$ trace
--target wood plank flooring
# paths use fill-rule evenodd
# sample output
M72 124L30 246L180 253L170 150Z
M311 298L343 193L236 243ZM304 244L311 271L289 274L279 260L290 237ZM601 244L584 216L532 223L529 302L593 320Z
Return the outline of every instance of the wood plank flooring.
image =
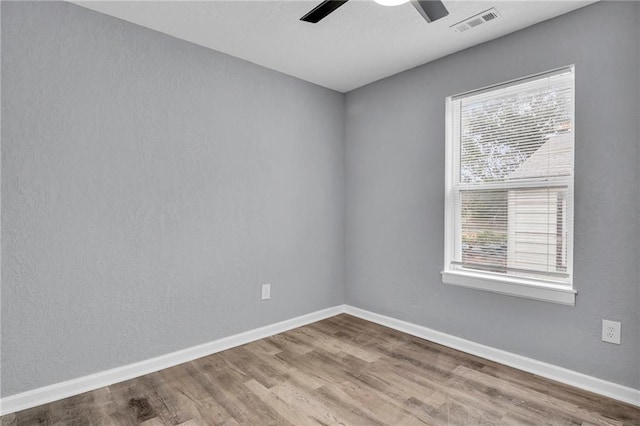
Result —
M640 425L640 408L583 391L469 355L344 314L332 318L155 373L3 417L0 425L183 425L405 425Z

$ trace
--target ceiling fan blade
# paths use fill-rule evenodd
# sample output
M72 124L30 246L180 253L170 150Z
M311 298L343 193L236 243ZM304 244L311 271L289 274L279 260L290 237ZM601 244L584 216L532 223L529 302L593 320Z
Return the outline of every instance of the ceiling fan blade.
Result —
M412 0L413 5L427 22L432 22L442 18L450 14L442 2L438 0Z
M299 19L306 22L314 23L318 22L334 11L349 0L325 0L309 12Z

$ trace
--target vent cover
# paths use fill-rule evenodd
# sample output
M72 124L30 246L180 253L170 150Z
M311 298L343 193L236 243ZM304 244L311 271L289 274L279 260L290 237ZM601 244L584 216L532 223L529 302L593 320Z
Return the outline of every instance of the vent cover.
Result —
M496 19L500 16L495 8L492 8L485 11L466 19L451 26L455 31L459 32L463 32L467 30Z

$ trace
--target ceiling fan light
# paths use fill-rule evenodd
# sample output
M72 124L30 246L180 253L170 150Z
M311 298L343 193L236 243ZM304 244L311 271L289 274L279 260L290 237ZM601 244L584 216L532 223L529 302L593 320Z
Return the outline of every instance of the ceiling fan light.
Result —
M410 0L373 0L377 3L384 6L395 6L403 4L409 1Z

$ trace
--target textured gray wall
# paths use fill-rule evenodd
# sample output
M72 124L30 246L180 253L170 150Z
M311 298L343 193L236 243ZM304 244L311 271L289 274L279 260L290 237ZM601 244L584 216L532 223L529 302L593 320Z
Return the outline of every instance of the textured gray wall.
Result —
M637 140L638 145L637 152L637 167L640 168L640 121L637 117L640 117L640 41L639 39L636 43L637 47L638 75L637 84L636 82L638 94L637 100L636 119L638 127ZM639 327L640 328L640 251L640 247L637 251L637 261L636 263L638 280L637 284L638 288L638 301L636 305ZM636 215L637 227L640 231L640 171L638 171L638 180L636 183L636 187L638 192L637 199L637 206ZM640 355L637 358L637 372L640 382ZM637 22L640 22L640 4L637 8ZM640 30L638 30L638 38L640 38ZM638 332L640 336L640 329Z
M285 319L342 303L344 246L344 95L67 3L2 3L2 395L9 395L156 356ZM260 302L260 283L272 283L272 300Z
M346 149L347 216L346 303L432 328L437 330L632 387L640 388L639 252L640 231L638 226L639 138L638 86L640 77L639 52L638 2L598 3L597 4L386 79L347 94ZM574 63L576 67L575 288L579 291L575 308L443 285L440 276L443 264L444 179L444 101L446 96ZM622 346L601 343L601 318L622 321Z

